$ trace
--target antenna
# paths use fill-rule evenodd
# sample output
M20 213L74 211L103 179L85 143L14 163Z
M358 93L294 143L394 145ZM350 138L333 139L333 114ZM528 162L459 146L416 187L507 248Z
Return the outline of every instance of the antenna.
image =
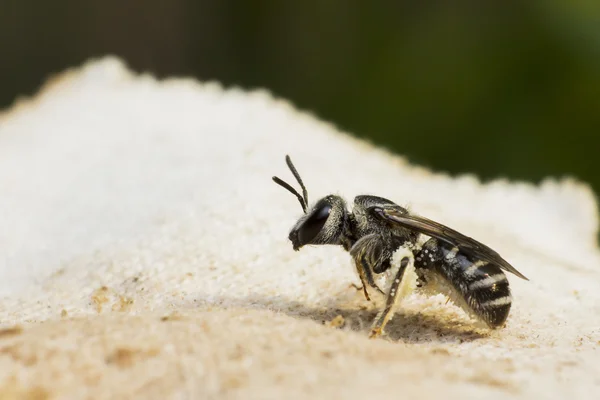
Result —
M298 199L305 214L307 212L308 200L308 196L307 191L301 178L299 174L293 164L289 155L286 155L286 163L296 179L302 189L302 196L290 185L276 176L273 176L273 181L283 187L290 192L295 195Z

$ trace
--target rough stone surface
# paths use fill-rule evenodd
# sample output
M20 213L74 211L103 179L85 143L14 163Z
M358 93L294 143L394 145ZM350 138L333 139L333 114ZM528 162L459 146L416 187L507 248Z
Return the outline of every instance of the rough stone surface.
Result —
M0 398L323 398L516 398L597 399L600 389L600 255L596 243L598 220L596 198L587 186L573 180L547 180L536 185L501 180L482 185L473 175L454 178L409 165L403 158L358 140L264 92L248 92L187 79L158 80L131 72L118 60L106 57L55 77L32 99L22 99L0 115L0 327ZM313 247L294 253L286 235L301 211L295 198L270 181L274 174L291 181L283 156L289 152L304 179L312 202L329 193L341 194L350 202L356 194L371 193L386 197L489 244L529 278L528 282L509 275L515 301L506 328L490 333L476 330L463 312L439 296L410 295L387 328L389 335L377 340L367 339L369 326L382 301L368 303L350 284L359 283L347 253L336 247Z

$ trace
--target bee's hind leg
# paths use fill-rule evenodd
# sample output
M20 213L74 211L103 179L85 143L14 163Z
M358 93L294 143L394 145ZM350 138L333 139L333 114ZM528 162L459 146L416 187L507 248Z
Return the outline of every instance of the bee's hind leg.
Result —
M405 271L410 261L410 257L403 257L400 263L400 266L396 274L388 292L384 309L378 314L372 327L369 337L372 338L377 338L383 333L386 325L393 316L395 309L395 305L401 296L401 286Z

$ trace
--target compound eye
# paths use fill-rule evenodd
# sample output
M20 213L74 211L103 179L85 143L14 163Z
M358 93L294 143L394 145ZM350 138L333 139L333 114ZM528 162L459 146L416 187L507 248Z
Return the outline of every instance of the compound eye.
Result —
M300 227L298 233L298 238L300 243L305 244L310 243L318 234L321 230L325 224L330 213L331 209L330 205L326 204L315 211Z

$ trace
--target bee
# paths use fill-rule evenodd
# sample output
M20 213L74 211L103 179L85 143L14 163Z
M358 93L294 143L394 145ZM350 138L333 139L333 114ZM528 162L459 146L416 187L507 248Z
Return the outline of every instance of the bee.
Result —
M304 213L290 230L288 238L296 252L306 245L340 245L350 254L361 282L365 298L370 301L369 288L385 296L385 305L375 318L369 336L373 338L380 336L395 312L395 307L405 291L402 285L407 269L411 263L416 276L416 288L425 287L444 294L476 320L491 329L496 329L505 325L512 303L512 297L507 277L503 271L507 271L523 279L529 280L489 247L444 225L413 213L387 199L371 195L355 196L352 211L348 210L343 197L331 194L320 199L310 207L306 188L290 157L286 155L286 163L302 190L302 195L289 184L274 175L273 181L296 196ZM391 282L385 292L380 288L375 277L392 276ZM393 256L402 247L408 250L407 255L402 257L399 263L392 262ZM424 235L425 241L419 244L419 240Z

